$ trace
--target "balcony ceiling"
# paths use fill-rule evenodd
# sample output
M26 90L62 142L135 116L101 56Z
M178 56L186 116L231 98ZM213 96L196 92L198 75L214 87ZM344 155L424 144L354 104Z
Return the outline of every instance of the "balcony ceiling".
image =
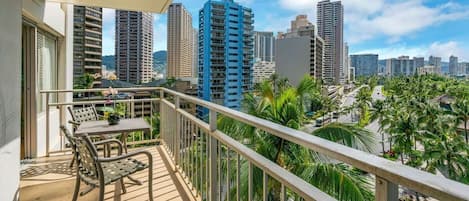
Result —
M167 9L170 4L171 4L172 0L48 0L46 1L53 2L66 3L83 6L98 7L118 9L121 10L140 11L156 13L164 13Z

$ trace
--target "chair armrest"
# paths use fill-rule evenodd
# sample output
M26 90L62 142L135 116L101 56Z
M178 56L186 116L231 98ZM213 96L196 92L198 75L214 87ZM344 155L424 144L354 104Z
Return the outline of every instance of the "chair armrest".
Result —
M102 145L117 144L118 146L118 154L119 156L122 155L123 145L119 140L113 139L107 139L109 140L104 140L98 141L93 143L93 145L97 146L98 145Z
M137 151L122 155L114 157L106 158L99 157L97 158L97 162L101 163L106 162L112 162L120 160L129 158L134 156L141 155L145 155L149 158L148 159L149 164L152 164L152 156L150 152L142 150L143 151Z
M80 124L80 123L70 120L67 122L75 126L79 126Z

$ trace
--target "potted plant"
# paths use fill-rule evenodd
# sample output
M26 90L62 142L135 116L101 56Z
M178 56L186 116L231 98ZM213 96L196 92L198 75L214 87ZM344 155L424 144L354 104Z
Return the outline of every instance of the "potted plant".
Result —
M120 119L120 115L115 111L111 111L113 112L105 112L105 116L104 116L107 120L110 126L111 125L117 125L119 123Z
M115 101L110 100L113 99L117 96L118 92L117 90L110 87L109 89L102 92L103 96L107 97L107 103L114 103L112 109L111 107L107 107L103 108L104 116L104 117L109 123L109 125L116 125L119 123L121 116L122 118L125 114L125 105L123 108L120 104L116 105Z

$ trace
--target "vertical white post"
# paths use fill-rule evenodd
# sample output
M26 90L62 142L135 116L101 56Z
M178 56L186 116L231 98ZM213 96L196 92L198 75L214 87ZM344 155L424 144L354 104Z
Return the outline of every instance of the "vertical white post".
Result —
M175 152L174 154L176 166L175 164L176 171L178 166L182 165L179 162L180 154L180 148L181 144L180 143L181 127L181 116L177 111L180 107L180 98L177 96L175 96L175 111L174 111L176 115L176 133L174 137L175 141L174 143L175 147Z
M209 185L210 201L214 201L217 200L218 196L218 179L217 177L218 173L217 162L218 146L218 142L213 136L213 131L214 133L217 129L217 115L216 111L214 111L210 110L209 116L210 130L210 136L209 157L209 181L210 181Z
M46 95L46 156L49 157L50 153L50 116L49 99L49 93L45 93Z
M375 200L384 201L398 201L398 185L392 183L378 176L377 175L375 181L376 185L376 189L375 196L376 196Z

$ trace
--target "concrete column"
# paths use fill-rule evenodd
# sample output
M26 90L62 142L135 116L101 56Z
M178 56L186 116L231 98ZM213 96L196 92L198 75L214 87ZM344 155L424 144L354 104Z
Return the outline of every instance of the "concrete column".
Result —
M22 28L22 1L16 0L2 0L0 3L0 92L0 176L0 200L10 201L11 200L17 200L18 194L20 167L20 134L21 92L21 50L22 42L21 38Z

